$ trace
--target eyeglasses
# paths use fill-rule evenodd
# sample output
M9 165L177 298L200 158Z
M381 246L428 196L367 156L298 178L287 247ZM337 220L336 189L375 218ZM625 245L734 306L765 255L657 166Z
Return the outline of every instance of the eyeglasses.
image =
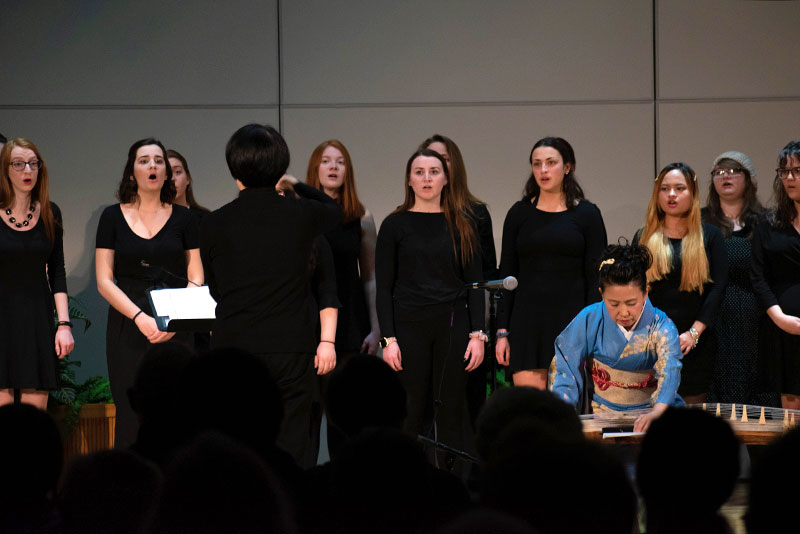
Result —
M787 180L790 173L795 180L800 180L800 167L795 167L791 168L777 168L776 171L777 175L783 180Z
M23 171L27 165L33 171L37 171L41 166L43 162L40 160L34 160L26 162L26 161L17 160L10 162L10 165L14 170L19 171Z
M712 178L735 177L743 175L743 168L738 168L736 169L716 169L711 172Z

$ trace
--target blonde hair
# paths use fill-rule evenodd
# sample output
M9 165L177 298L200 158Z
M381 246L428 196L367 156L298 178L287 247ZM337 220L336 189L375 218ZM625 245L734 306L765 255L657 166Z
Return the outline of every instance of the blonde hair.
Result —
M646 246L653 256L653 263L647 271L648 284L662 279L672 271L673 249L664 231L665 214L659 205L659 194L664 177L673 170L678 170L684 177L691 196L691 204L688 214L688 231L681 243L681 283L679 289L683 291L703 293L705 283L711 282L709 264L705 249L701 218L698 187L694 171L684 163L671 163L662 169L655 181L652 195L648 206L645 225L641 233L640 243Z

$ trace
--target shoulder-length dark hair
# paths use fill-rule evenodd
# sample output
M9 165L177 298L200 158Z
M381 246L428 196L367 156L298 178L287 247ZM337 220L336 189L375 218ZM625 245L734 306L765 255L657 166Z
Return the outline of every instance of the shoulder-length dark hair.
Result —
M187 160L178 151L171 149L167 149L167 162L169 158L177 159L180 161L185 173L188 178L185 193L186 200L189 206L189 207L206 211L211 211L199 204L194 197L192 185L193 183L193 178L189 169Z
M341 152L345 163L345 171L344 180L336 199L342 208L344 224L365 216L366 210L357 195L352 161L348 151L341 141L334 139L325 141L316 147L310 157L307 170L306 183L312 187L323 190L319 179L319 168L325 148L334 147Z
M571 146L565 139L558 137L545 137L536 142L531 150L529 157L529 162L532 166L532 156L535 149L543 146L553 148L557 150L561 156L564 164L569 164L570 168L569 172L564 175L562 186L562 191L565 197L565 203L568 209L574 207L581 200L585 199L584 193L577 181L575 176L576 162L574 152ZM530 200L539 195L540 189L532 172L526 183L523 196L523 200Z
M737 170L743 173L745 181L745 188L743 196L743 205L739 218L743 225L752 227L757 221L764 209L757 196L757 185L747 168L743 167L739 162L729 158L723 158L717 162L712 171L719 169ZM719 195L716 190L713 177L712 177L707 196L707 206L703 219L707 222L719 227L726 239L730 237L733 231L733 223L724 213L721 207Z
M11 159L11 151L16 147L32 150L35 154L40 163L36 183L31 192L31 206L34 202L39 201L41 211L40 216L48 239L52 244L55 239L56 231L60 231L54 218L49 199L49 177L46 164L34 143L24 138L15 138L7 141L0 153L0 178L0 208L7 208L13 206L15 199L15 193L10 181L9 170Z
M394 213L407 212L415 206L415 193L409 184L413 161L420 156L437 158L441 163L448 182L443 188L440 201L444 215L448 225L453 245L453 251L457 256L456 233L459 235L460 257L462 264L466 264L473 259L477 250L477 236L473 226L465 212L456 208L456 202L450 186L449 170L446 162L440 154L430 149L419 149L412 154L407 163L404 183L405 187L405 199L403 204L396 209Z
M138 194L138 186L133 174L133 170L138 149L143 146L154 145L160 147L165 162L166 168L167 178L162 186L160 193L160 201L165 204L171 204L176 196L176 189L172 177L172 170L167 157L167 151L162 143L156 139L152 138L146 138L136 142L130 147L127 160L117 194L118 200L122 203L130 203L136 201Z
M775 207L769 213L769 221L773 226L783 229L789 229L793 227L793 222L798 213L795 203L787 194L780 176L776 173L773 185L773 190L775 198ZM800 141L791 141L780 152L778 158L778 164L779 168L783 168L788 164L790 159L794 158L800 160ZM797 182L800 177L794 177Z

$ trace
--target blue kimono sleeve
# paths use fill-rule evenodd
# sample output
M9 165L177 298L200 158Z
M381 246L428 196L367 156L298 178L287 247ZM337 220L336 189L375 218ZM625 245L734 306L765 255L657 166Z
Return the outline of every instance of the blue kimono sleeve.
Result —
M670 405L682 404L682 400L678 397L677 392L680 382L680 371L682 367L681 361L683 354L680 348L679 334L673 322L662 312L655 330L655 347L657 359L654 368L658 384L657 388L651 397L653 403L664 403Z
M589 317L588 311L591 306L581 311L556 339L554 344L555 354L551 369L552 392L559 398L569 403L577 408L584 385L582 371L584 363L589 353L587 325Z

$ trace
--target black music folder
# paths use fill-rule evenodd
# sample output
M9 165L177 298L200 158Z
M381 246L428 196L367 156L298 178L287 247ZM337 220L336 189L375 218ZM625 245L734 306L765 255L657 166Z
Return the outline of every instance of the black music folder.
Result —
M212 330L215 317L216 301L211 297L208 286L199 287L156 289L147 290L148 297L157 326L160 331L173 332L207 332Z

